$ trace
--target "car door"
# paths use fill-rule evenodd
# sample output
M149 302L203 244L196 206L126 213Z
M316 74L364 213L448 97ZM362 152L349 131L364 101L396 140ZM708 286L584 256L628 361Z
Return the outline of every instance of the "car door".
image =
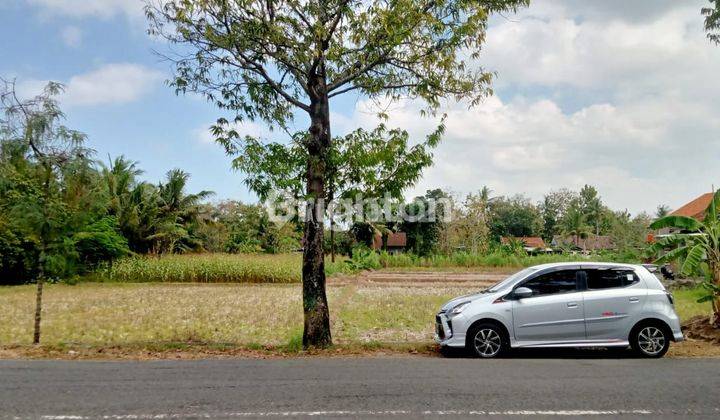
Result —
M578 288L577 277L578 269L571 269L565 268L540 274L515 286L526 287L534 291L531 297L513 300L512 306L514 333L517 341L526 343L531 342L537 343L542 342L552 343L581 341L586 339L582 293Z
M587 290L583 292L583 299L588 339L604 341L627 341L629 331L636 314L641 311L648 291L643 285L638 276L631 268L591 268L584 270L586 274Z

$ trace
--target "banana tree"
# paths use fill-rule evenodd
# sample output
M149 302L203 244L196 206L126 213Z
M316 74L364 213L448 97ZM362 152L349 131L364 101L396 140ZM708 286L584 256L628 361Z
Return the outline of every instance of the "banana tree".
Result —
M713 316L712 321L716 327L720 328L720 189L713 196L702 221L689 217L672 215L661 218L650 225L651 229L674 228L679 229L682 233L671 234L659 240L651 246L651 251L657 253L663 250L669 251L658 259L656 263L664 263L672 261L682 261L680 272L684 275L688 276L702 270L707 271L708 279L703 283L703 287L708 291L707 295L701 298L699 302L712 302Z

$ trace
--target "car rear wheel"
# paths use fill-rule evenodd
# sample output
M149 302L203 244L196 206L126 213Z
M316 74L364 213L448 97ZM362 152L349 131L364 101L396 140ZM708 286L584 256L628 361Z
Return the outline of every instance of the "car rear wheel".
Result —
M475 355L482 358L494 358L503 354L507 346L503 331L495 325L491 324L482 324L472 328L469 335L469 339L467 343L469 350Z
M652 324L644 324L635 328L631 336L631 346L638 355L649 358L659 358L665 355L669 348L671 339L664 328L658 325Z

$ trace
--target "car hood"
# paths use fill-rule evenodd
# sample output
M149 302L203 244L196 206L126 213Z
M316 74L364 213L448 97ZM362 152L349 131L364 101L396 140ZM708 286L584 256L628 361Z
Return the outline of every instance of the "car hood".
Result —
M473 302L480 301L489 301L494 300L495 296L500 292L496 292L488 293L478 292L478 293L466 295L454 298L446 303L441 307L441 311L447 311L451 309L460 303L469 301Z

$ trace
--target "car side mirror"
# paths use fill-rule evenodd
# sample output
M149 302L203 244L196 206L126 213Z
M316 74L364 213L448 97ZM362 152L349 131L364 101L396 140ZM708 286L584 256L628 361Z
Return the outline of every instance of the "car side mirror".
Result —
M533 294L532 290L526 287L519 287L513 291L513 296L519 299L527 298L532 296Z

